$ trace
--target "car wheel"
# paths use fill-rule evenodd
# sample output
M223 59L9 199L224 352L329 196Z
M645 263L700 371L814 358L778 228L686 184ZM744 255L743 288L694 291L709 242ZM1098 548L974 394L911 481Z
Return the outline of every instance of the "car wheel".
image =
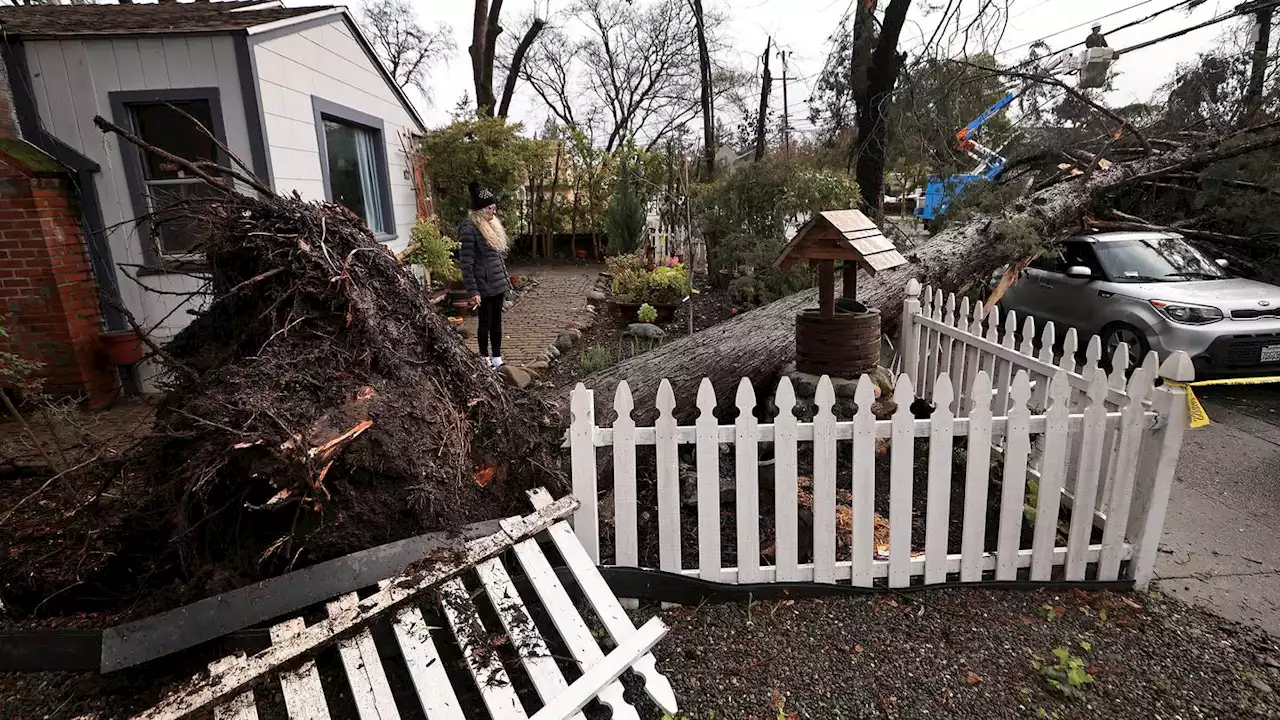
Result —
M1126 343L1128 351L1129 370L1140 367L1150 349L1150 345L1141 331L1130 325L1122 323L1117 323L1104 328L1102 342L1104 353L1102 360L1106 367L1110 368L1112 359L1120 343Z

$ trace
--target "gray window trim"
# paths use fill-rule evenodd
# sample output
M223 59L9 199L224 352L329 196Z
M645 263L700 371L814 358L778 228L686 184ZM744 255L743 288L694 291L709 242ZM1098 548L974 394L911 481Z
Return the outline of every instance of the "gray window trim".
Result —
M382 201L384 224L392 232L382 233L375 231L375 238L380 242L388 242L396 239L395 213L392 201L386 143L385 125L382 119L313 95L312 99L314 122L318 145L322 176L326 201L333 202L329 171L326 140L323 122L326 118L361 127L376 133L379 139L376 145L376 167L380 186L379 191Z
M137 129L131 106L139 104L201 100L209 101L213 126L212 131L219 141L226 145L226 136L219 90L217 87L109 92L109 102L115 123L135 134ZM117 138L123 159L123 165L143 253L144 263L148 266L162 271L174 264L159 257L151 240L151 229L147 217L149 211L145 196L145 186L141 150L124 140ZM219 149L217 162L225 166L230 165L224 152ZM190 263L177 263L183 267L173 268L179 270L191 270Z
M265 128L265 117L261 100L261 91L255 53L247 34L243 31L233 35L233 44L237 58L237 68L247 125L254 172L263 183L274 189L274 171L267 145L267 138Z

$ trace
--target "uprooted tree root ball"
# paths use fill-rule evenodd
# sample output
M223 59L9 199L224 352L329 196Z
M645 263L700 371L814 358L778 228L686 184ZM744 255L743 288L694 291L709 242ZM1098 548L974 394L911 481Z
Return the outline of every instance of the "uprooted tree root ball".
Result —
M557 407L533 395L514 391L464 347L461 338L425 300L419 283L347 208L275 196L258 197L214 189L214 199L176 211L207 230L208 301L185 329L157 350L167 393L158 407L153 431L110 471L131 497L85 548L69 537L52 569L45 559L38 588L29 583L22 594L36 602L72 583L81 586L56 604L66 611L70 595L126 604L161 586L181 588L163 600L142 603L152 611L255 579L420 533L528 512L526 489L543 485L558 495L566 490L556 452L563 434Z
M170 398L158 412L155 435L146 448L171 466L181 492L179 530L202 540L183 544L187 553L233 557L240 568L288 566L298 552L330 557L428 529L447 528L528 510L522 490L541 484L560 485L552 452L562 436L556 409L529 395L509 392L498 375L476 360L441 316L428 306L417 282L345 207L274 198L260 199L232 194L204 209L213 233L206 251L215 300L163 349L171 367Z

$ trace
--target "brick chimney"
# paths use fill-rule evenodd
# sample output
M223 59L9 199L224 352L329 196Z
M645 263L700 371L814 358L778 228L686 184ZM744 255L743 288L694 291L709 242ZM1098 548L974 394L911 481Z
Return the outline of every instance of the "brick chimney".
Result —
M9 336L0 341L0 348L41 365L46 393L87 398L91 409L109 405L119 394L118 373L105 354L102 338L103 322L98 293L81 228L81 217L74 189L74 177L70 170L22 137L16 118L12 89L4 61L0 57L0 318Z

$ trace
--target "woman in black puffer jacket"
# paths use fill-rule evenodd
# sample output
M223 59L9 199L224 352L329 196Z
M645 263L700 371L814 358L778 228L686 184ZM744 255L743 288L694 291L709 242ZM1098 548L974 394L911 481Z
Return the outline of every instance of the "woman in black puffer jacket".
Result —
M496 216L497 200L493 193L474 180L469 184L471 213L458 224L456 235L460 244L460 264L466 289L471 293L471 306L478 309L478 329L477 336L479 352L495 370L504 363L501 356L503 303L511 284L503 258L509 248L505 230Z

